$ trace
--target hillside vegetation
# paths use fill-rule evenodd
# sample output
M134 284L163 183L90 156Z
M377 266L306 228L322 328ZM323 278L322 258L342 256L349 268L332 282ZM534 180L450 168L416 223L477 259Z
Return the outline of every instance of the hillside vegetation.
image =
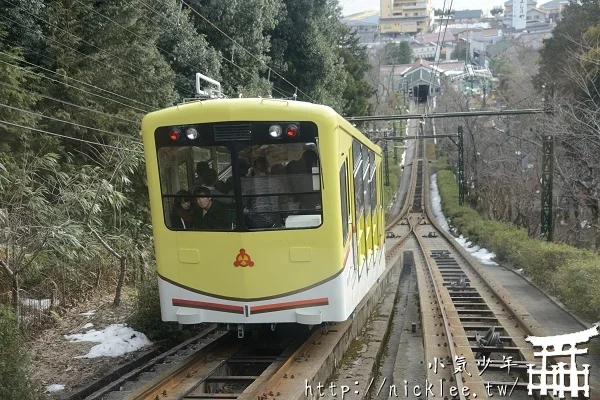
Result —
M437 178L443 211L446 217L455 228L473 242L494 252L497 256L496 260L515 269L523 269L524 274L561 301L570 309L583 317L592 321L600 321L600 297L597 292L600 285L600 256L594 252L564 244L551 243L529 238L526 231L511 224L485 219L469 206L458 206L458 188L455 177L449 165L442 158L437 167Z

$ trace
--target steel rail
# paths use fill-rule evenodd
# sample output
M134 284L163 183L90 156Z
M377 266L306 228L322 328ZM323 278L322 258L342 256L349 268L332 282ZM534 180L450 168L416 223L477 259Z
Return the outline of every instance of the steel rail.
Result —
M508 292L502 292L503 288L496 289L496 286L489 283L489 278L483 274L481 270L476 266L475 262L469 254L457 244L452 239L451 235L440 226L432 213L431 204L428 198L424 205L425 216L433 228L435 228L449 245L450 248L454 250L470 270L481 282L486 289L490 292L492 297L502 305L503 309L509 311L509 319L512 318L518 322L519 328L522 332L528 335L543 336L547 336L547 332L538 324L537 324L525 310L518 310L515 305L517 302L513 300ZM424 185L425 196L429 196L430 191L429 184L429 168L427 162L423 171L426 181ZM454 346L450 346L453 353L453 366L456 370L458 366L455 362ZM424 253L425 248L415 232L421 251ZM428 268L432 267L425 253L425 258L427 262ZM549 399L556 399L549 391L548 396ZM447 323L446 317L446 313L442 312L445 324ZM527 359L527 357L520 351L522 358ZM439 297L438 291L436 288L436 297ZM448 339L451 340L451 336L448 332ZM457 379L457 382L462 382L462 379ZM518 337L512 336L511 340ZM444 328L449 328L446 324ZM461 330L463 326L461 322Z
M420 141L415 141L413 148L413 157L411 165L409 186L407 189L407 194L404 200L403 208L399 212L395 218L385 227L385 231L392 229L396 225L403 219L407 217L409 209L411 202L411 192L412 194L416 185L417 175L417 170L418 146L422 145Z
M431 279L440 313L442 317L444 325L444 329L448 343L448 345L452 358L452 364L456 371L456 361L458 356L455 349L456 345L453 339L453 336L447 314L442 307L442 301L440 293L440 289L436 282L434 272L425 250L425 248L421 240L415 230L414 231L414 225L411 230L419 246L419 250L420 250L426 263L429 275ZM457 388L459 389L458 395L461 400L466 400L467 398L463 392L463 388L464 388L462 376L463 372L458 372L461 376L456 379ZM423 174L426 175L425 168Z

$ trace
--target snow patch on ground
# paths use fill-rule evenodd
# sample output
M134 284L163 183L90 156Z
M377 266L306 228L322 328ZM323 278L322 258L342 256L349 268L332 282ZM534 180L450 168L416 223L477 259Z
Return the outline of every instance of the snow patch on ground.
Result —
M100 343L93 347L86 355L75 357L76 358L118 357L130 352L132 352L151 344L151 343L143 333L137 332L123 324L114 324L100 331L92 330L82 334L65 335L65 338L73 342L95 342Z
M78 315L87 316L93 316L95 314L96 310L92 310L87 312L81 313Z
M458 238L454 237L455 240L466 250L483 264L492 265L498 265L497 263L491 260L497 255L479 246L475 245L461 234ZM448 223L442 211L441 204L441 199L437 184L437 174L433 174L431 177L431 194L433 214L437 222L449 233L452 233Z
M60 391L64 389L66 387L63 385L57 384L53 384L46 387L46 393L50 393Z
M92 323L89 323L85 324L82 328L82 329L86 329L90 328L94 326Z
M442 211L441 204L441 199L438 188L437 183L437 174L433 174L431 177L431 181L430 186L431 190L432 206L433 213L437 222L448 232L451 232L447 221Z

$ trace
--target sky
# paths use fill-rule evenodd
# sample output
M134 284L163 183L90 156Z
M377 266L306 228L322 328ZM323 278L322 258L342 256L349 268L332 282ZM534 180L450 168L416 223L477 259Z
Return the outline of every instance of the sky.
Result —
M502 6L505 0L446 0L446 9L449 5L449 2L452 1L452 9L457 10L473 9L490 10L495 6ZM343 14L348 15L364 11L373 10L380 10L380 0L339 0L339 1L343 8ZM432 7L441 9L444 4L444 0L432 0Z

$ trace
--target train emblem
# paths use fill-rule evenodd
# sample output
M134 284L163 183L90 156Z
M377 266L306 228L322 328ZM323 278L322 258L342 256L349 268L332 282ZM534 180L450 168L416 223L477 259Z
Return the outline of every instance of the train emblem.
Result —
M236 267L248 267L246 266L252 267L254 266L254 262L252 261L250 256L246 253L245 249L241 248L236 258L236 261L232 264Z

